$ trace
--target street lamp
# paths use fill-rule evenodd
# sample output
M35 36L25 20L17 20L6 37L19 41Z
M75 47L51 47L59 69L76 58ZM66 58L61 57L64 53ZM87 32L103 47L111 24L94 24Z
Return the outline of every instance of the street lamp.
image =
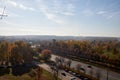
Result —
M92 69L94 68L90 65L86 66L91 69L90 71L91 77L93 73L93 71Z
M107 70L107 80L108 80L109 75L108 72L108 68Z

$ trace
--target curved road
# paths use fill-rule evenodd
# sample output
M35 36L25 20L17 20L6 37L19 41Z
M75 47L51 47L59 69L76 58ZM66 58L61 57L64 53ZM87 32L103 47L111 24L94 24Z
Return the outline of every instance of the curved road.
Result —
M109 71L105 69L104 69L98 67L92 66L92 68L87 67L90 65L80 62L76 61L74 61L72 59L71 67L74 67L75 68L77 64L80 64L82 68L84 68L86 70L86 74L91 75L97 78L97 73L99 75L100 79L101 80L116 80L120 80L120 74L109 70ZM52 55L51 60L55 61L55 58L60 56L55 55ZM67 60L69 59L65 58L63 59ZM107 78L107 72L108 74L108 79Z
M76 80L82 80L70 74L65 72L66 71L60 70L59 69L58 77L62 80L71 80L72 78L76 78ZM39 66L48 71L52 73L53 73L49 65L45 64L39 64ZM67 75L65 76L64 76L60 73L65 73Z

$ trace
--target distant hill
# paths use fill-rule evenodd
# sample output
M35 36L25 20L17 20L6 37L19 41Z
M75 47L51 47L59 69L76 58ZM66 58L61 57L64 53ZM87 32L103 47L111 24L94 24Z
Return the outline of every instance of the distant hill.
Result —
M105 40L103 41L108 40L119 40L120 42L120 38L116 37L89 37L75 36L62 36L48 35L23 35L19 36L0 36L0 40L6 40L10 41L23 40L28 40L26 41L30 40L34 40L37 41L42 40L40 41L45 40L54 40L52 39L61 40Z

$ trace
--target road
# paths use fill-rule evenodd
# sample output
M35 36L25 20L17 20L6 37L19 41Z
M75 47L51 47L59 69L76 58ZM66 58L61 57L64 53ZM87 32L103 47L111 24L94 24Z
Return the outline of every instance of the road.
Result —
M101 75L99 76L100 78L100 80L107 80L107 71L108 71L108 80L120 80L120 74L109 70L109 72L108 70L101 68L94 66L93 66L90 68L88 67L89 65L81 62L75 61L72 60L71 67L74 68L75 68L77 64L80 64L82 68L84 68L86 70L86 74L91 75L97 78L97 74ZM51 60L55 61L55 57L59 57L55 55L52 55ZM65 58L63 59L67 60L69 59Z
M73 75L70 74L65 72L66 71L60 70L59 69L58 77L62 80L71 80L72 78L76 78L76 80L81 80L79 79L78 78L73 76ZM49 65L48 65L44 63L45 64L39 64L39 66L48 71L52 73L53 73ZM67 75L65 76L64 76L60 73L65 73Z

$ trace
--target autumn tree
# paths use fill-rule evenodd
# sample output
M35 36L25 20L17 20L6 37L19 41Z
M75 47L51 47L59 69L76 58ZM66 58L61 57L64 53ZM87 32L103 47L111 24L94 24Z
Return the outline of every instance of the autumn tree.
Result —
M41 77L43 72L42 68L38 67L37 72L37 80L41 80Z
M72 60L71 62L71 60L67 60L69 61L66 61L66 65L69 67L71 67Z
M43 50L42 50L41 54L41 58L47 61L49 61L51 57L52 52L50 51L52 50L45 49Z
M78 64L77 63L76 68L79 72L81 68L81 66L82 65Z
M10 43L6 41L2 42L0 44L0 64L4 63L3 62L3 61L8 63L12 63L12 65L14 65L24 63L31 63L32 59L32 50L29 44L26 43L22 41L18 41L11 43Z

